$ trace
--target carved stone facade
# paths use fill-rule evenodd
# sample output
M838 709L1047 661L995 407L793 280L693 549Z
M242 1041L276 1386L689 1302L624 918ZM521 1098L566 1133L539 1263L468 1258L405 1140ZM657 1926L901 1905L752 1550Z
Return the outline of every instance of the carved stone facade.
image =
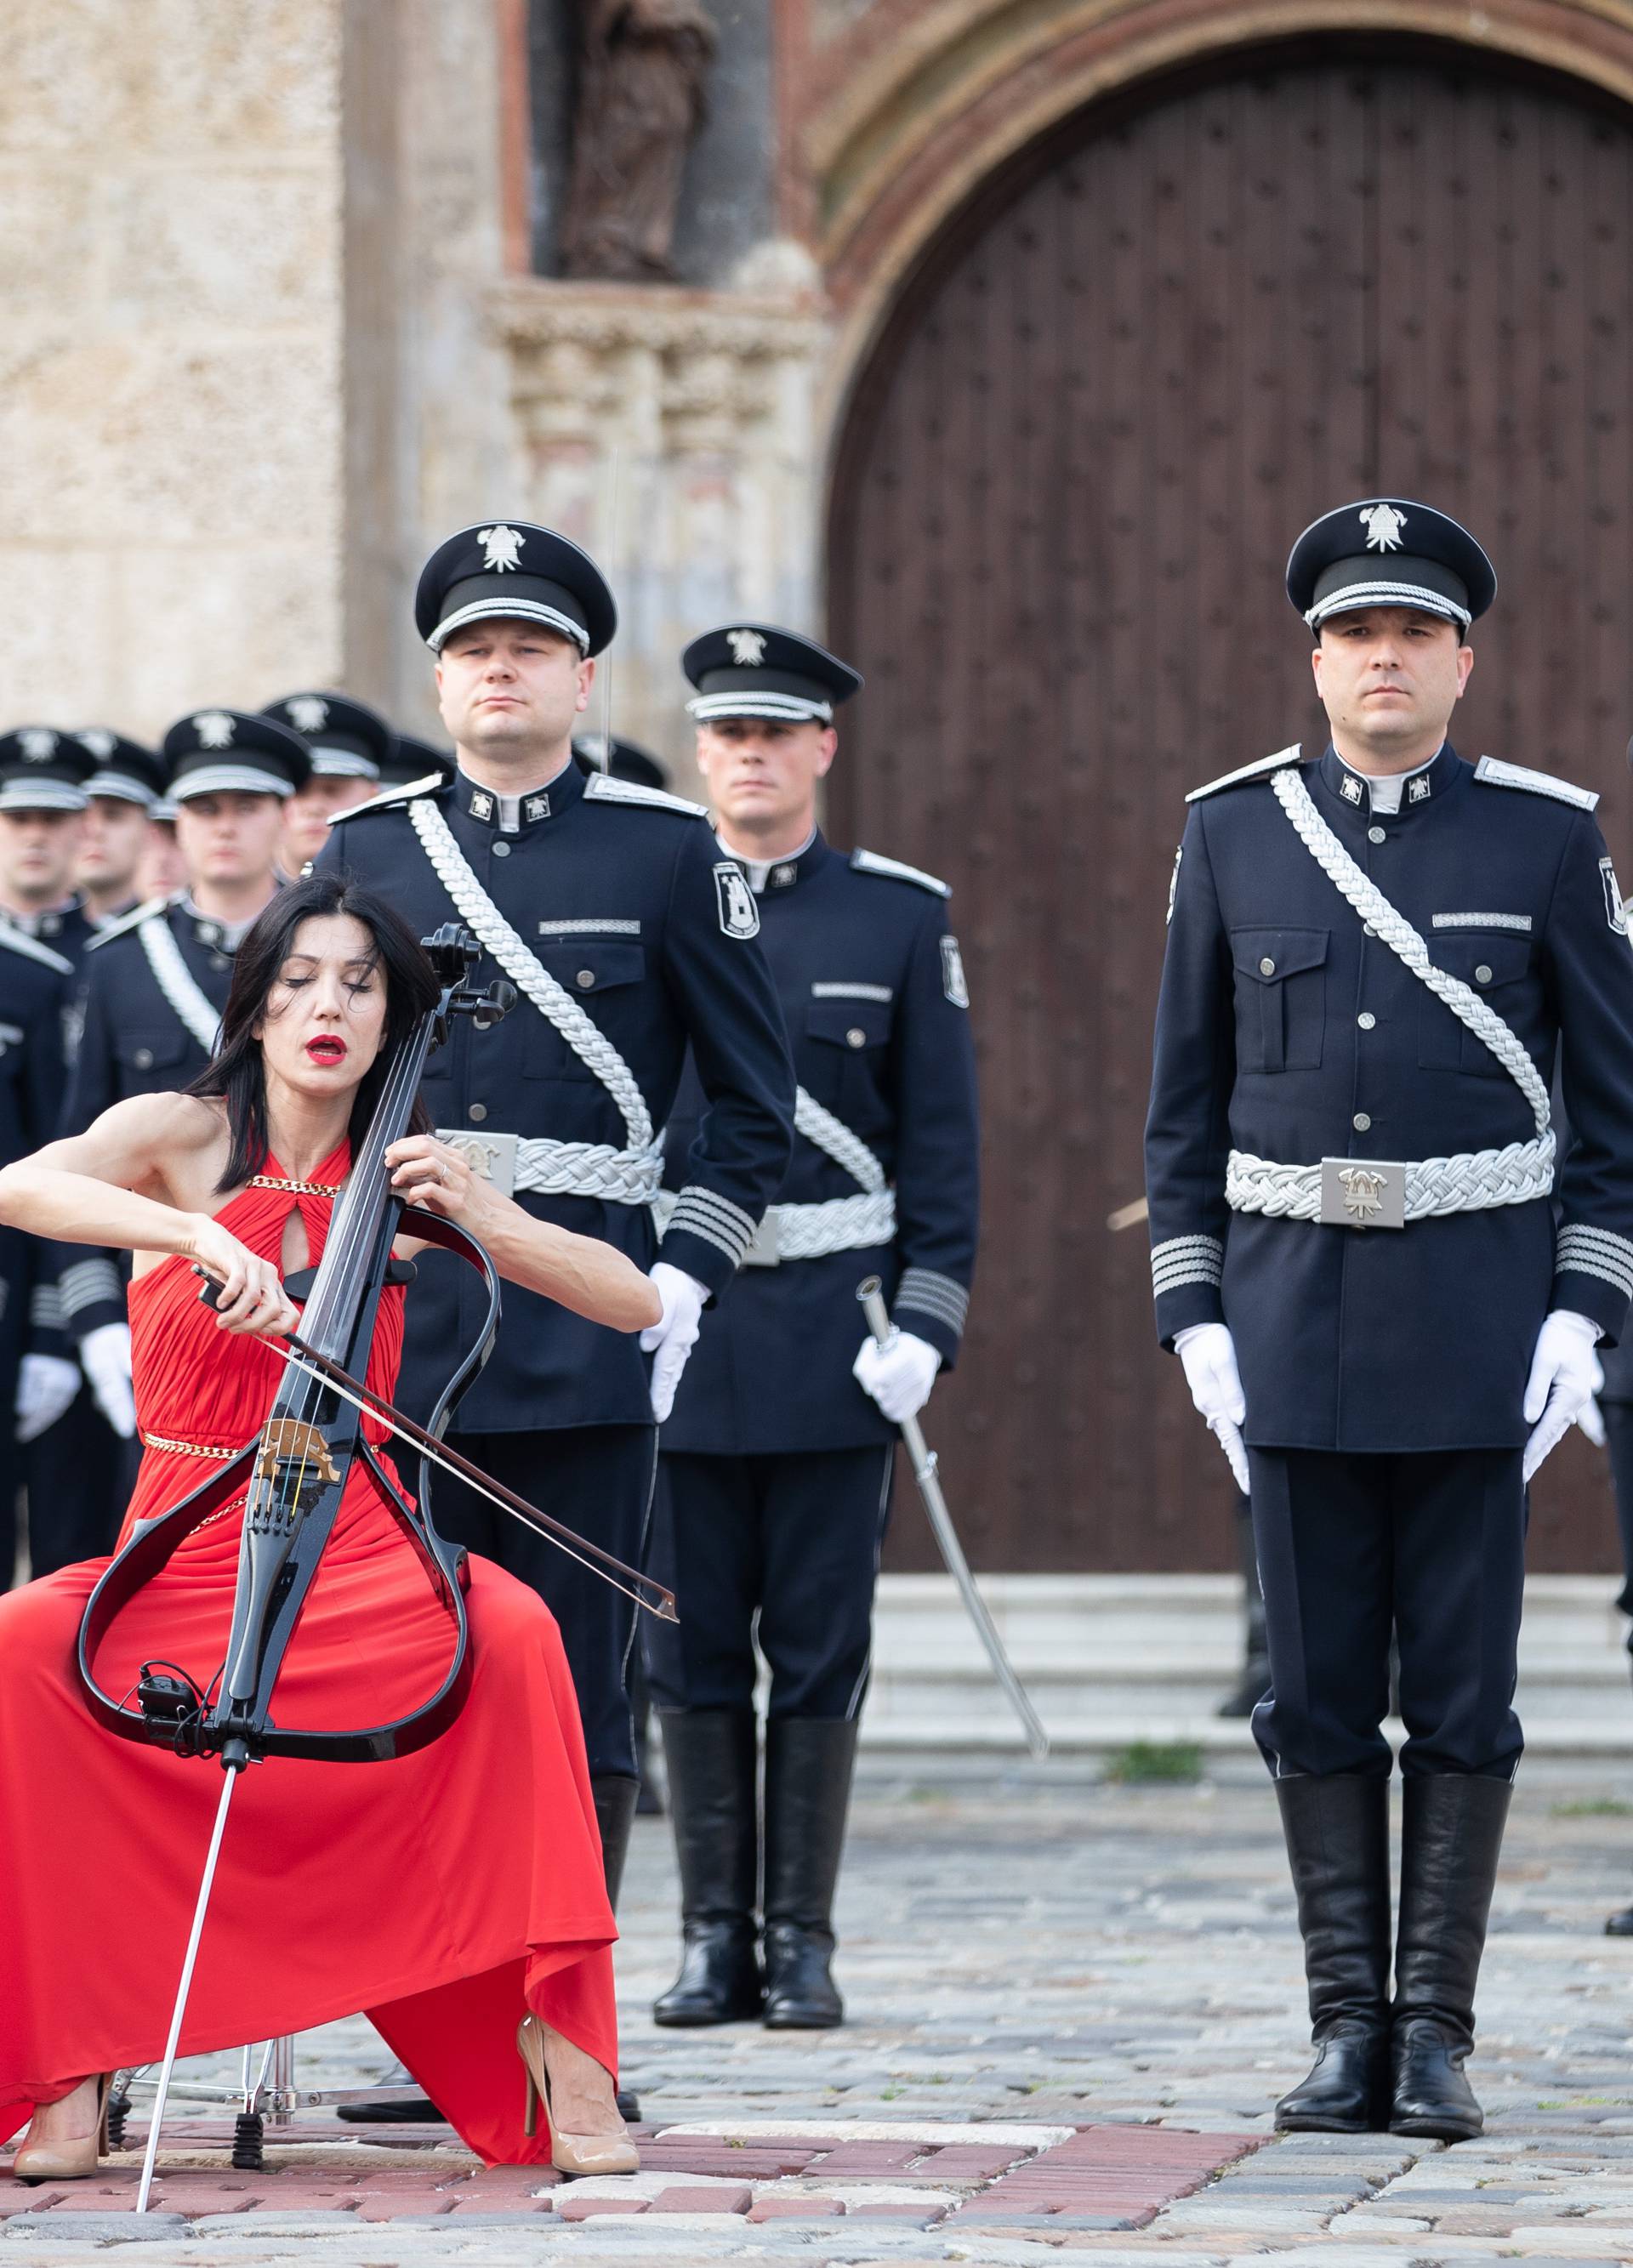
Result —
M612 654L614 727L663 753L685 773L691 736L676 656L698 628L734 614L813 625L821 619L816 518L821 480L814 401L828 328L815 300L525 280L505 285L491 300L491 323L508 352L528 511L592 547L617 591L624 626Z

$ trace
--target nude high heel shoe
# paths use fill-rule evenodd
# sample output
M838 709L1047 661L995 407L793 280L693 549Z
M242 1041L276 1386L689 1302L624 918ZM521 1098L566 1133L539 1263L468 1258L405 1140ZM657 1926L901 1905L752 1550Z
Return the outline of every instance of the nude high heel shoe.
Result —
M550 2117L551 2165L568 2176L627 2175L639 2171L639 2152L627 2139L564 2132ZM529 2138L536 2134L539 2103L542 2097L549 2117L550 2083L544 2056L543 2031L536 2017L530 2014L523 2017L518 2028L517 2044L526 2071L527 2087L524 2132Z
M26 2145L16 2153L12 2168L13 2177L27 2184L90 2178L98 2172L100 2156L107 2151L108 2077L105 2074L99 2076L97 2122L92 2135L54 2144Z

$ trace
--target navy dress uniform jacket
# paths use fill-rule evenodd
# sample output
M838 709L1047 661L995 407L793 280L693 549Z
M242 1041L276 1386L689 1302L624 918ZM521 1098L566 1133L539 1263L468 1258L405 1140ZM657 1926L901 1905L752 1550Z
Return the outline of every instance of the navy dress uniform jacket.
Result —
M421 936L457 915L409 817L412 799L433 800L489 900L614 1045L639 1084L655 1130L667 1121L691 1042L709 1106L688 1155L688 1195L659 1247L650 1205L518 1190L518 1198L535 1216L612 1242L645 1270L661 1256L719 1294L729 1282L790 1154L793 1082L780 1014L735 867L729 893L716 869L724 863L700 806L621 781L587 777L572 762L545 789L523 798L518 828L505 833L499 801L462 775L395 792L341 814L318 866L346 868L388 899ZM465 1017L429 1063L422 1095L438 1127L451 1130L625 1146L626 1124L612 1097L541 1012L524 998L496 1027L479 1033ZM458 1410L460 1431L494 1432L652 1422L647 1369L636 1336L602 1328L518 1286L505 1286L505 1324L491 1358ZM403 1399L423 1413L478 1329L486 1298L474 1272L439 1254L417 1261L421 1284L409 1307ZM484 957L478 983L500 973Z
M165 995L137 930L142 923L157 917L166 926L205 1006L219 1016L230 990L233 957L220 924L192 909L179 897L167 902L150 901L92 935L82 961L69 1074L55 1131L61 1137L77 1136L113 1104L138 1094L180 1090L205 1068L210 1050ZM126 1320L124 1285L129 1260L92 1256L84 1247L63 1247L59 1282L64 1324L78 1340L104 1323Z
M798 858L772 865L759 897L764 948L778 990L800 1086L869 1146L895 1187L896 1236L892 1244L744 1267L719 1309L706 1315L661 1439L665 1452L756 1454L861 1447L894 1440L897 1432L853 1379L851 1367L868 1329L855 1292L866 1275L879 1274L898 1325L935 1346L949 1369L957 1356L977 1250L979 1164L975 1068L962 964L947 922L946 886L913 869L833 850L819 835ZM778 1204L813 1204L858 1195L858 1181L811 1140L796 1134L793 1160L775 1196ZM703 1094L691 1071L669 1131L669 1179L682 1181Z
M1246 1400L1245 1440L1260 1447L1385 1452L1520 1447L1528 1432L1520 1408L1538 1329L1551 1307L1581 1311L1617 1339L1633 1286L1633 960L1609 862L1587 792L1511 766L1488 782L1446 746L1409 787L1398 815L1377 815L1332 747L1312 764L1289 751L1193 799L1175 873L1146 1147L1158 1332L1166 1345L1188 1324L1223 1320L1233 1331ZM1570 1143L1556 1170L1555 1197L1365 1230L1230 1211L1223 1191L1230 1150L1299 1166L1333 1156L1413 1161L1532 1139L1533 1110L1500 1063L1361 921L1304 846L1268 785L1271 770L1297 761L1314 804L1353 858L1426 940L1433 962L1476 990L1520 1037L1546 1084L1561 1044Z
M53 1138L63 1086L66 1025L71 995L72 964L65 955L4 924L0 924L0 1165L11 1163ZM15 1229L0 1229L0 1429L10 1431L11 1381L28 1336L30 1301L54 1272L58 1248ZM48 1332L41 1342L41 1351L64 1351ZM0 1569L0 1585L10 1570Z

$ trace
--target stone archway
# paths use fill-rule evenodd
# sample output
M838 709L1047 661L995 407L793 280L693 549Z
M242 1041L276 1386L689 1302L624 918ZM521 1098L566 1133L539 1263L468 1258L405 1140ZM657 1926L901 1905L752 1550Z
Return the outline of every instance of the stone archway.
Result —
M983 1050L991 1202L967 1365L938 1403L947 1463L978 1556L993 1567L1121 1571L1225 1566L1230 1551L1224 1470L1151 1339L1143 1237L1107 1235L1108 1211L1139 1193L1141 1122L1166 886L1186 786L1321 727L1279 576L1289 538L1318 509L1378 485L1433 494L1488 535L1505 583L1460 740L1597 784L1624 869L1630 838L1622 748L1633 715L1633 647L1624 633L1633 549L1633 113L1576 80L1451 44L1378 34L1266 45L1139 84L1068 119L977 192L920 261L855 382L834 463L828 549L831 636L869 679L834 787L833 834L924 863L954 880ZM1583 1570L1611 1564L1608 1495L1581 1452L1552 1468L1534 1519L1535 1565Z

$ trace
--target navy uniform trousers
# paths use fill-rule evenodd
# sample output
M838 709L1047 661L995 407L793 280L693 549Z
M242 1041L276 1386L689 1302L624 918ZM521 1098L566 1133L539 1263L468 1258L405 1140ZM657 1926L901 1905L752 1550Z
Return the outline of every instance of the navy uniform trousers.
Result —
M871 1444L798 1454L716 1455L665 1452L649 1571L683 1602L679 1626L653 1623L647 1633L646 1656L654 1701L663 1710L749 1711L754 1705L757 1645L770 1671L769 1716L854 1719L865 1698L870 1660L873 1600L890 1504L895 1447Z
M1313 764L1294 751L1198 792L1176 866L1146 1141L1154 1290L1163 1344L1193 1324L1223 1322L1232 1332L1243 1382L1256 1547L1274 1685L1252 1722L1276 1777L1387 1774L1388 1646L1398 1635L1406 1775L1512 1777L1522 1745L1512 1703L1526 1521L1522 1401L1539 1329L1551 1308L1582 1313L1613 1343L1623 1329L1633 1273L1633 955L1591 794L1511 766L1468 766L1446 745L1386 814L1330 747ZM1348 855L1427 944L1430 961L1483 998L1522 1042L1546 1090L1559 1061L1568 1125L1551 1197L1413 1219L1397 1230L1230 1209L1225 1199L1231 1153L1286 1166L1429 1160L1527 1143L1538 1133L1532 1104L1494 1054L1363 921L1306 848L1270 786L1270 774L1292 768Z

